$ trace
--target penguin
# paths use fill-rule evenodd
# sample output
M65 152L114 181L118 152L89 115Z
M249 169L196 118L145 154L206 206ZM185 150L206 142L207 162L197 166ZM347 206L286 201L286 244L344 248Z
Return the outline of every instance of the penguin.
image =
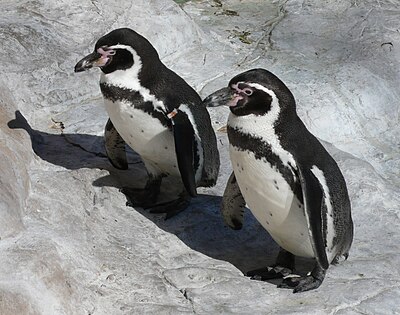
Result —
M99 67L101 71L100 87L104 100L106 110L109 116L105 129L105 144L106 152L111 163L117 169L128 169L128 164L125 149L126 144L140 155L148 174L148 179L143 189L124 187L120 190L127 196L129 206L151 208L151 212L166 212L168 218L182 211L189 205L191 198L197 195L196 187L209 187L215 185L218 175L220 162L216 139L208 112L197 92L192 88L178 75L162 63L156 50L148 40L130 28L121 28L114 30L102 37L96 42L94 51L79 61L75 66L75 73ZM182 188L178 198L163 204L156 204L160 190L162 179L167 176L178 178Z
M330 264L336 264L341 256L347 259L353 236L353 224L351 214L351 206L345 180L336 162L317 139L307 129L296 113L296 104L292 93L280 79L266 69L253 69L237 75L231 79L228 86L210 95L204 100L204 104L209 107L228 105L230 110L227 126L230 157L233 169L224 192L221 210L226 224L234 229L242 229L244 209L247 205L252 213L280 247L276 263L272 266L251 271L246 274L253 279L264 280L283 277L280 287L293 289L294 293L318 288L324 280L326 272ZM305 276L293 275L296 256L313 259L315 264L310 273Z

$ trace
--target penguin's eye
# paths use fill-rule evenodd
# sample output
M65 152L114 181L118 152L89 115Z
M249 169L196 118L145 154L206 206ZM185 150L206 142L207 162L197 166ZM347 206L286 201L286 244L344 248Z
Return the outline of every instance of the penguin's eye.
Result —
M245 88L243 91L246 95L251 96L253 94L253 90L248 88Z

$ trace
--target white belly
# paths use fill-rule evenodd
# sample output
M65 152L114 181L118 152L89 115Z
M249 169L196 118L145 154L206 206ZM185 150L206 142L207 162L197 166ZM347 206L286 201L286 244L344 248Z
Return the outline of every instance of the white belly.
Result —
M234 172L241 191L248 206L255 217L270 234L273 239L283 248L295 255L305 257L315 257L310 240L307 222L304 213L304 206L292 192L289 186L280 173L268 163L265 161L257 160L252 152L238 150L230 144L230 155Z
M143 111L136 109L126 102L122 101L112 102L105 99L105 108L115 128L127 144L136 152L140 155L149 173L156 175L163 173L167 173L173 176L180 176L175 151L175 147L173 134L171 130L164 126L159 121Z

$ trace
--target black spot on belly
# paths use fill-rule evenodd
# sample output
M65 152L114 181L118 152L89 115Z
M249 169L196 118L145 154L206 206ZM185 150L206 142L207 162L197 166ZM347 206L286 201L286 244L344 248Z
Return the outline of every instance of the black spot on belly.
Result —
M144 130L141 130L142 133L144 133Z
M271 213L269 213L272 218L273 214L270 212Z
M275 188L278 190L279 190L279 188L276 184Z
M165 146L165 150L168 150L168 148L169 147Z
M130 115L130 118L133 118L133 115Z
M299 178L297 174L297 170L290 166L284 165L281 159L272 150L271 146L260 137L251 136L240 131L239 129L228 126L227 129L229 141L237 150L248 153L252 152L257 160L266 161L281 174L299 201L303 202L302 191Z

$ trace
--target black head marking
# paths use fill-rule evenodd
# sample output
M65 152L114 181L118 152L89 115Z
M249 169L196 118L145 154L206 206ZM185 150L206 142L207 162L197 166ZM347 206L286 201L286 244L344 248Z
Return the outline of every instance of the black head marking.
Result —
M252 69L236 76L229 81L229 86L235 94L230 109L235 115L240 116L252 114L259 115L264 115L270 111L274 93L279 103L281 110L295 112L295 101L293 95L283 82L280 79L270 72L264 69ZM254 85L260 85L264 88L259 88ZM272 93L265 91L269 89Z
M146 71L140 71L149 74L149 71L156 68L161 62L157 52L148 40L131 29L127 28L121 28L112 31L99 39L95 46L95 51L103 50L106 51L112 50L116 53L110 56L110 62L100 69L106 74L111 73L117 70L124 70L130 68L135 62L134 57L130 51L122 47L113 49L113 46L122 45L131 47L139 57L142 64L142 68L146 68Z
M234 99L230 108L231 112L237 116L243 116L251 114L259 115L263 115L269 112L271 108L272 96L266 92L256 88L243 82L238 83L231 86L234 91Z
M125 49L119 48L115 49L111 49L107 46L102 46L102 49L106 51L113 51L114 53L113 55L108 58L110 58L108 62L105 66L101 67L101 69L105 74L111 73L117 70L124 70L130 68L134 63L134 59L132 53Z

